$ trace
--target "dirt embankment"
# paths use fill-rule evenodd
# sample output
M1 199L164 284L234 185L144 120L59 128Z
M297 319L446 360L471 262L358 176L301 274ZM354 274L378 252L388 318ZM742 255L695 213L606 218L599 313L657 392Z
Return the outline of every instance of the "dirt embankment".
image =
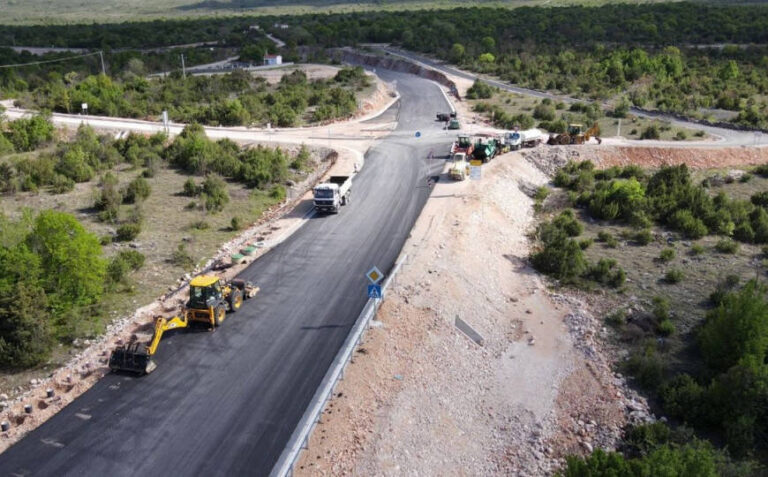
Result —
M389 56L369 55L361 53L350 48L343 48L335 51L337 51L342 61L350 63L382 68L394 71L409 73L430 80L434 81L448 88L454 96L460 99L457 85L444 74L433 69L426 68L406 60Z
M532 149L523 150L523 155L541 170L550 175L569 161L577 161L590 160L600 169L618 166L636 165L646 168L656 168L666 165L684 164L695 169L739 167L768 163L768 148L754 147L714 148L662 148L586 145L584 146L542 146Z
M645 403L626 389L623 378L613 374L596 341L603 328L579 300L547 292L545 284L528 265L529 243L526 234L534 224L531 194L537 187L550 179L517 153L502 156L483 168L481 181L439 181L405 246L407 261L324 414L296 468L297 475L546 475L562 464L562 456L615 445L625 422L650 420ZM482 345L473 341L455 325L460 319L482 336Z

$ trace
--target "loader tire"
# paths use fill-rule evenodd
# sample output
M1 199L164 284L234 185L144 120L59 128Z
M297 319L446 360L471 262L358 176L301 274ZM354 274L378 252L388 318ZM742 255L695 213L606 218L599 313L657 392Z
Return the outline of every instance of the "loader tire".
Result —
M223 322L226 317L226 309L224 305L218 305L214 310L215 317L214 318L215 325L218 326Z
M243 299L243 295L241 290L237 287L233 287L228 298L229 307L231 312L233 313L239 310L242 305Z

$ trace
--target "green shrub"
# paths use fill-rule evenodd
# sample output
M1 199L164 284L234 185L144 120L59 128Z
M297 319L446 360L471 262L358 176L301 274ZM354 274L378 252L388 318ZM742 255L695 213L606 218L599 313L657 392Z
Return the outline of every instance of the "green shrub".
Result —
M639 139L648 140L656 140L660 139L660 132L659 127L655 124L651 124L645 128L642 133Z
M194 260L187 250L185 243L180 243L177 248L173 253L171 257L171 263L185 270L193 268L194 264Z
M643 388L651 390L655 390L662 384L665 370L665 361L657 352L653 343L648 343L640 350L636 350L632 352L625 364L627 372L636 379L637 383Z
M210 224L207 222L203 220L199 220L199 221L192 222L189 226L189 228L197 230L207 230L210 228Z
M665 262L669 262L675 258L676 254L675 250L672 248L666 248L661 251L659 258L660 261Z
M537 188L535 193L534 198L537 202L542 202L546 200L550 193L550 189L545 186L541 186Z
M742 183L748 183L753 177L753 175L749 173L745 173L740 177L739 181Z
M51 192L55 194L63 194L74 190L75 186L75 181L63 175L56 174L51 184Z
M226 184L219 176L213 175L208 175L203 182L201 186L201 189L203 197L203 202L206 210L213 213L220 212L226 205L229 201L229 195L227 191Z
M616 248L618 245L618 241L610 232L606 231L600 231L597 236L597 240L604 243L607 247L612 248Z
M123 194L123 199L125 203L132 204L147 199L151 193L151 187L146 179L142 177L137 177L128 184Z
M753 173L765 178L768 178L768 164L761 164L763 165L756 166L752 171Z
M648 229L644 229L639 231L634 234L634 241L639 245L643 246L647 245L653 241L654 239L653 233Z
M657 332L661 335L666 337L671 335L675 333L676 329L675 325L669 320L662 320L657 326Z
M142 228L140 223L127 223L119 226L116 232L115 241L131 241L136 239L140 233Z
M733 254L737 252L739 248L739 243L727 238L719 241L715 244L715 249L719 252L725 254Z
M231 218L230 226L230 230L234 231L238 231L242 229L243 227L242 221L239 217L235 216Z
M583 239L578 242L581 249L584 250L588 249L593 243L593 239L589 238L590 239Z
M665 276L665 280L667 283L674 284L681 282L684 279L685 275L683 271L679 269L675 268L671 268L666 272Z
M708 229L701 219L694 217L690 210L684 209L676 211L671 217L669 221L670 225L675 229L683 233L686 238L697 239L707 235Z
M190 177L184 182L183 188L182 195L189 197L194 197L198 195L200 191L200 189L194 179Z
M585 274L585 278L589 279L601 284L608 285L612 287L619 287L624 283L626 276L624 270L616 266L617 264L616 260L602 258L596 264L590 265Z
M466 97L468 99L488 99L492 97L496 89L481 80L475 80L472 86L467 90Z
M765 297L765 287L751 280L738 292L727 293L718 307L708 313L704 324L698 334L698 343L705 361L710 368L722 372L726 371L744 357L750 355L755 355L764 360L768 349L768 301Z
M698 244L693 244L690 249L690 253L695 256L703 254L705 252L705 248L702 245Z
M286 197L286 191L285 187L279 184L276 184L271 188L270 193L270 197L278 201L278 202L282 202Z

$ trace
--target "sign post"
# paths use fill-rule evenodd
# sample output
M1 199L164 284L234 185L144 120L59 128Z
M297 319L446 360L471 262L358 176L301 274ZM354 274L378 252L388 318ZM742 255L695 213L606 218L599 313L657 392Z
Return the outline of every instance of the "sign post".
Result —
M378 299L382 299L382 287L378 284L384 277L383 273L375 266L366 273L366 277L368 278L371 283L367 288L369 298Z

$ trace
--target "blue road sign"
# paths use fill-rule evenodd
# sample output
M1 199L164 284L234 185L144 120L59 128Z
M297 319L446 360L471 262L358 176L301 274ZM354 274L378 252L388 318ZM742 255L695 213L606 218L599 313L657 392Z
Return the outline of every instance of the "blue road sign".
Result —
M380 285L370 284L372 285L368 285L368 297L370 298L381 299L382 297L382 292L381 287Z
M421 135L421 134L418 130L415 134L415 137L419 138Z

